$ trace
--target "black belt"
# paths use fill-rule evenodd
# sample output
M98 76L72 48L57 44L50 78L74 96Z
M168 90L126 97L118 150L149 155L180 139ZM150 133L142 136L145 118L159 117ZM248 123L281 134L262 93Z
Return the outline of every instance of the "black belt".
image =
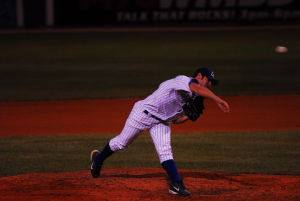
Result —
M153 115L146 110L142 111L147 115L161 122L167 122L163 120L158 117L157 117L154 115Z

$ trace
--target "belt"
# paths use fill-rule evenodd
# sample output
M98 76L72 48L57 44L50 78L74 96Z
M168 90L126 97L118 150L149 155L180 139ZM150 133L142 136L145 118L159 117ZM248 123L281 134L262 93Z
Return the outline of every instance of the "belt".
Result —
M154 115L153 115L146 110L142 111L147 115L161 122L167 122L163 120L158 117L157 117Z

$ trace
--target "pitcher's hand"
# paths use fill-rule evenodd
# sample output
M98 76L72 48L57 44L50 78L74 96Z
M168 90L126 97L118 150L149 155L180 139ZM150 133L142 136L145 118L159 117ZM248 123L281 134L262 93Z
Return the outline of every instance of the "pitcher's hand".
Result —
M215 102L217 103L217 104L220 109L225 113L229 113L230 112L230 108L227 102L221 99Z

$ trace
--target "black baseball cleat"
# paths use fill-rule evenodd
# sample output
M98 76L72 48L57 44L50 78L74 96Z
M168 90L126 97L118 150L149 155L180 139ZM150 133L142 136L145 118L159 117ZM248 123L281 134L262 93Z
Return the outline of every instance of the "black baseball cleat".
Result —
M99 177L100 175L100 173L102 166L101 164L96 164L95 161L95 157L98 153L99 154L101 153L97 150L93 150L91 153L91 166L90 168L92 177L95 178Z
M182 196L189 196L191 194L186 188L184 185L183 181L182 180L178 180L180 181L174 182L170 185L169 193L172 194L174 194Z

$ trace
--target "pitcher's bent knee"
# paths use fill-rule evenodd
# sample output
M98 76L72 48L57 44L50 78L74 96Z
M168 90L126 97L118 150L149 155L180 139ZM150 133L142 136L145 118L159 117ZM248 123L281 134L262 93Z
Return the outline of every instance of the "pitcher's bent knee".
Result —
M114 138L110 140L109 145L112 151L118 151L126 148L127 146L127 144L119 140L117 139L119 138Z

